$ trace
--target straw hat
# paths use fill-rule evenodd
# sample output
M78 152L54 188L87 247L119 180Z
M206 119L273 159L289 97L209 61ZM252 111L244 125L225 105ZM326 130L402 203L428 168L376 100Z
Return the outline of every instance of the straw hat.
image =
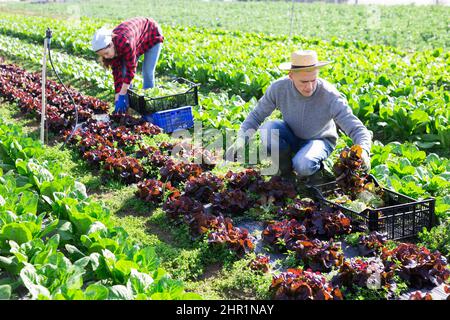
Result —
M279 65L279 69L289 71L294 71L307 70L307 71L315 69L320 68L331 63L332 62L326 61L318 61L317 53L313 50L299 50L291 54L291 62L285 62Z

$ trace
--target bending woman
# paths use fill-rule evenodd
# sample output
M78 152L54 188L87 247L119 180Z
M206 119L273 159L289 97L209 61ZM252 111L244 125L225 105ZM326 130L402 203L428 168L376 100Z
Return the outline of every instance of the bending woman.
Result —
M135 75L139 57L144 54L144 59L142 71L143 75L143 89L154 88L155 78L154 74L156 66L160 53L162 43L164 40L161 29L155 20L150 18L138 17L124 21L111 31L105 28L99 29L94 35L92 42L92 50L96 52L100 57L101 63L107 68L111 68L113 73L115 90L115 112L126 112L129 104L127 92Z

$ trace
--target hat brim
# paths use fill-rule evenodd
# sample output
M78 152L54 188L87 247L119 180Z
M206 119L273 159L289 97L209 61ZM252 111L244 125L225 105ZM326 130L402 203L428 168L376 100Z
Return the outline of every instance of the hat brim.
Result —
M105 49L108 48L109 44L110 45L112 41L113 40L109 41L109 43L105 46L99 49L93 48L93 52L94 51L97 53L100 51Z
M97 52L106 48L112 41L112 34L113 30L111 29L107 29L102 27L95 33L91 42L91 47L94 52Z
M308 71L316 69L318 69L331 63L330 61L319 61L318 63L314 65L309 67L299 68L292 68L292 66L291 62L285 62L279 65L279 69L283 70L284 71Z

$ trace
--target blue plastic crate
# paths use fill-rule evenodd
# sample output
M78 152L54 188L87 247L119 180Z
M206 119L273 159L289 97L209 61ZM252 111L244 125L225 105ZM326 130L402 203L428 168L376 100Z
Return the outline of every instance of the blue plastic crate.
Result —
M193 119L192 108L191 106L185 106L179 108L162 111L156 112L149 116L145 116L144 119L151 122L156 125L162 128L165 132L169 133L173 132L177 130L186 129L193 127L194 123Z

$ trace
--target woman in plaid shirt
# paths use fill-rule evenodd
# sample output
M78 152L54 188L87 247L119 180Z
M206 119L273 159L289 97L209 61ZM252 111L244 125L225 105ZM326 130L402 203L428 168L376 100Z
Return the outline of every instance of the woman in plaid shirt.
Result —
M143 89L153 88L155 80L154 75L162 44L164 40L161 29L155 20L150 18L138 17L124 21L111 31L105 28L99 29L95 34L92 41L92 48L100 57L101 63L106 67L112 69L114 79L115 93L115 112L126 112L128 105L128 100L127 91L135 75L139 57L144 54L143 71Z

